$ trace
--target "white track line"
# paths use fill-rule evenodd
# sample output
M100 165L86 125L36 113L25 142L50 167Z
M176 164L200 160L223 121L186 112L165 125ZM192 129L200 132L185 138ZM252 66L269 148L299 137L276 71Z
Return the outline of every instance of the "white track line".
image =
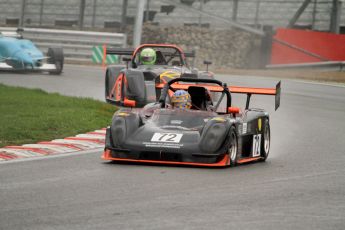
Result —
M46 150L44 149L49 150L51 150L57 153L61 153L73 151L74 149L66 147L62 147L49 145L41 144L27 144L22 146L25 147L36 148Z
M0 155L0 162L2 163L12 161L18 161L18 159L36 158L34 159L45 157L51 154L55 155L62 154L63 156L67 156L63 153L70 153L77 154L86 151L97 149L103 149L104 145L105 138L106 130L104 129L100 129L84 134L80 134L73 137L67 137L70 138L76 138L74 139L57 139L47 143L27 144L20 146L13 146L5 148L0 148L0 153L3 153L3 156ZM60 145L56 144L69 144L72 146Z
M105 136L96 135L92 134L78 134L80 135L76 135L76 137L85 138L95 139L100 140L105 140Z
M105 134L106 134L106 130L96 130L92 132L98 133Z
M10 160L0 161L0 164L4 164L19 163L23 162L32 161L42 160L58 158L75 156L80 155L88 154L98 152L96 151L101 151L104 149L102 148L94 148L96 149L89 150L72 152L67 154L59 154L51 155L43 156L45 155L34 157L26 158L22 158L14 159Z
M328 82L323 82L303 80L293 79L294 80L290 79L293 81L306 84L321 85L335 87L345 88L345 84L344 83Z
M93 141L80 140L66 139L56 139L58 140L54 140L51 142L64 143L76 144L79 145L84 146L90 149L91 148L98 148L103 146L103 144L100 144Z

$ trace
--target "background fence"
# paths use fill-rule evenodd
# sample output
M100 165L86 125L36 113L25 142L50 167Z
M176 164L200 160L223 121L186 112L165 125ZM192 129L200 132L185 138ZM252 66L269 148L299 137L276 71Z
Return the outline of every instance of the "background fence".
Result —
M345 10L345 5L339 0L147 0L146 9L144 13L144 21L149 22L145 24L142 37L144 42L171 43L180 45L186 49L196 49L198 53L196 63L202 63L203 59L209 59L213 61L215 67L227 66L244 68L248 67L262 67L269 63L275 63L270 61L272 43L276 45L277 41L272 42L273 36L272 28L288 27L293 28L304 28L321 31L328 31L345 33L345 16L341 17ZM128 35L127 44L132 44L133 26L136 17L138 0L0 0L0 25L48 28L60 29L89 30L122 32ZM76 59L91 55L92 45L100 46L105 43L116 46L124 46L126 41L122 40L120 45L115 38L115 44L99 40L104 36L88 38L94 42L85 42L80 38L88 35L80 34L75 36L72 40L77 40L74 44L63 42L67 59L72 57ZM278 44L284 46L287 51L291 49L312 53L305 47L289 41ZM27 37L37 43L39 47L45 49L50 42L42 42L39 37ZM286 57L286 52L280 52L282 57ZM241 31L234 29L234 27L243 29ZM291 59L290 64L297 61ZM337 46L343 46L340 42ZM301 40L307 39L302 36Z
M220 28L226 28L230 25L225 21L232 21L260 28L264 25L270 25L274 27L286 27L299 9L307 0L148 0L144 15L146 20L155 24L166 25L197 25L205 27ZM0 24L5 25L13 25L20 24L26 26L58 27L95 28L107 28L118 29L126 25L130 25L134 23L136 12L137 0L0 0ZM330 29L334 12L333 6L335 2L341 3L341 1L335 0L310 0L305 9L297 21L297 26L326 31ZM345 26L345 17L339 19L339 24ZM339 8L345 12L344 4Z

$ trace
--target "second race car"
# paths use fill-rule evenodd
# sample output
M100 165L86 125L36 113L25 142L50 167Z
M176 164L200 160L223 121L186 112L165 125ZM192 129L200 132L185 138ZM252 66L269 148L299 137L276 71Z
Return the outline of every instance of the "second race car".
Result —
M214 73L207 71L200 71L190 66L187 62L187 57L194 58L194 52L183 52L181 48L175 45L165 44L144 44L135 49L113 48L108 48L105 53L107 54L126 55L130 55L130 58L124 58L128 65L115 65L107 67L105 78L105 96L108 103L119 105L123 105L125 100L129 99L135 102L135 107L142 107L151 102L155 102L160 96L160 90L154 86L158 83L165 83L178 77L205 79L214 79ZM203 62L208 66L211 62Z

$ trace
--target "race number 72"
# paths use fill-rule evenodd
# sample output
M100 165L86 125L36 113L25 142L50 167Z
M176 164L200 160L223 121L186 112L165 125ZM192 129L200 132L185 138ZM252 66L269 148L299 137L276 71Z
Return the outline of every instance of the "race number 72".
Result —
M154 134L151 140L153 142L164 142L179 143L183 135L184 134L172 133L154 133Z
M252 153L253 157L257 157L260 156L261 144L261 134L256 134L258 135L253 135L253 142Z

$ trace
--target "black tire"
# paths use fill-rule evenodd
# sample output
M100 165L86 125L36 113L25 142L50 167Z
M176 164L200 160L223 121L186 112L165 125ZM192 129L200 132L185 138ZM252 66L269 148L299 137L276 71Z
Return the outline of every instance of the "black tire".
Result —
M61 74L63 69L64 63L64 58L63 49L61 48L48 48L48 50L47 54L48 58L47 62L50 64L55 64L56 68L55 70L50 70L49 72L50 74L59 75Z
M261 142L261 161L266 161L267 158L269 154L270 146L270 129L269 120L266 118L265 117L263 124L263 128Z
M230 166L234 166L238 163L237 162L239 156L238 151L239 153L238 146L238 139L235 128L233 125L230 129L229 134L229 138L230 140L227 152L229 156L230 160Z
M109 67L111 68L107 68L107 69L105 77L105 97L107 98L109 95L115 83L115 77L118 73L118 71L115 71L113 68Z

